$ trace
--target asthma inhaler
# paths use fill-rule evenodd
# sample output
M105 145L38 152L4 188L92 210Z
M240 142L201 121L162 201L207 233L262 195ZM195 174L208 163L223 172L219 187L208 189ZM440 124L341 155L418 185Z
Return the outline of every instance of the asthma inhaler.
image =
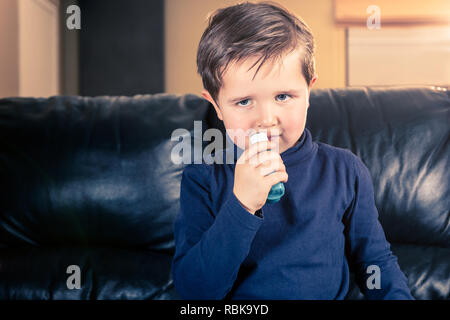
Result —
M284 194L285 192L285 188L283 182L276 183L278 184L273 185L268 195L267 201L265 202L270 203L275 203L279 201ZM250 143L253 144L262 141L268 141L268 138L266 132L259 132L250 136Z

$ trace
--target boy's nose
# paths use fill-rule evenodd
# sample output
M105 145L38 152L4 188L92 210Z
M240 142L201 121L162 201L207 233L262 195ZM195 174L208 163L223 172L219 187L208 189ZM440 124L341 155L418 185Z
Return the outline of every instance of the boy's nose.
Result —
M259 122L259 126L262 127L271 127L277 124L277 118L271 106L264 106L260 109Z

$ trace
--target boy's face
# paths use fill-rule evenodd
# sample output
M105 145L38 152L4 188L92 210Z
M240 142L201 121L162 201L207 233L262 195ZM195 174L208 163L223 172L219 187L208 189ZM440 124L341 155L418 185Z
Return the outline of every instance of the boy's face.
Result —
M223 76L223 84L217 99L218 106L206 90L202 90L203 97L213 104L218 116L224 123L227 133L236 145L242 149L247 149L249 145L248 133L252 130L259 131L266 131L270 139L278 143L278 152L281 153L296 144L304 130L309 104L309 92L317 77L313 78L309 87L302 73L302 67L301 63L302 53L300 48L283 56L278 62L266 61L254 79L252 80L258 64L248 70L256 61L257 57L244 60L238 64L232 62Z

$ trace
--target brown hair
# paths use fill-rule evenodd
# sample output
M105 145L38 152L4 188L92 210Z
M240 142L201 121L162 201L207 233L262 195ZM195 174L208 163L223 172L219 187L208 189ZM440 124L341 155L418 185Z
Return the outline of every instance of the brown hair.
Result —
M197 53L197 70L202 78L203 85L216 102L222 83L222 77L230 62L244 59L251 56L260 56L250 69L263 59L255 73L254 78L262 65L268 60L274 58L278 59L285 53L296 49L301 45L304 49L302 65L302 72L308 85L315 74L315 63L314 59L315 47L312 33L308 25L301 19L274 2L267 1L256 3L246 2L216 10L208 19L208 25L201 38Z

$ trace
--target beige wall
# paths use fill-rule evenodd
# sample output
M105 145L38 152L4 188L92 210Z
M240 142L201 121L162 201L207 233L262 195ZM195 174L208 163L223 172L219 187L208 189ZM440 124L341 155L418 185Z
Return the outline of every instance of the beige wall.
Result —
M19 33L19 96L46 97L59 94L59 57L58 16L58 6L56 1L50 0L18 0L18 7Z
M196 52L199 41L206 26L206 20L207 14L215 9L240 2L241 1L219 0L165 0L165 46L166 58L165 62L166 74L165 86L166 92L179 94L192 93L200 95L202 88L201 78L196 71ZM315 37L317 46L316 63L319 78L315 88L345 87L345 27L334 25L333 6L333 0L279 0L278 2L292 12L302 17L311 28Z
M24 96L45 97L59 94L59 67L58 0L0 0L0 97Z
M19 26L17 18L18 14L18 6L16 0L0 0L0 97L6 97L17 96L19 93L19 59L18 55L19 51L18 34L18 28Z

